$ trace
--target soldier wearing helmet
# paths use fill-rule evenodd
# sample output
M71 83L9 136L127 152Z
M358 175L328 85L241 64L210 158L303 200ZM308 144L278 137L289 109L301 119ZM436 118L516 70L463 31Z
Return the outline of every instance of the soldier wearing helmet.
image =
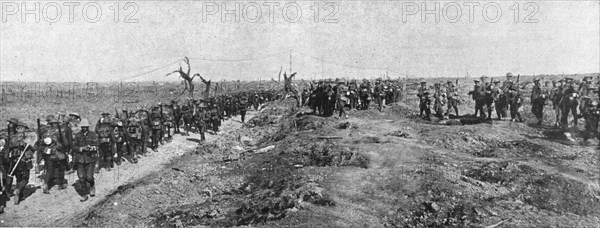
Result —
M64 141L64 134L62 137L59 132L60 122L53 115L49 115L46 119L48 126L42 134L38 149L39 153L44 161L45 171L45 176L42 188L44 194L49 194L49 188L56 182L60 189L65 189L67 184L64 178L64 173L66 170L66 162L65 164L66 157L65 148L69 144Z
M76 134L74 138L73 149L75 155L74 159L77 164L77 173L79 180L78 188L75 188L82 197L80 201L85 201L88 199L88 195L94 197L95 195L95 188L94 171L98 157L98 153L99 139L97 134L89 129L90 125L88 119L82 119L81 124L80 122L81 131Z
M509 72L509 73L506 74L506 80L503 82L501 87L502 93L499 98L497 107L500 108L500 112L502 116L502 119L508 119L507 112L509 102L508 99L509 89L514 83L514 79L513 74Z
M99 157L96 164L95 172L99 173L100 169L105 168L109 171L114 167L113 162L113 146L114 142L113 127L112 128L113 121L110 117L110 114L107 112L103 112L101 117L96 124L95 128L95 132L98 136L99 143L98 150Z
M474 80L475 86L474 84L474 89L471 91L469 91L468 95L472 95L472 98L475 102L475 112L474 116L477 116L478 112L484 118L485 118L485 114L483 110L483 104L485 88L482 86L479 80Z
M505 116L502 116L507 114L503 113L502 114L502 109L501 105L505 104L506 99L502 100L501 97L503 97L503 92L499 84L501 80L497 79L493 79L493 87L491 90L491 94L495 108L498 120L505 118Z
M532 107L532 112L537 119L538 120L537 124L542 126L543 118L543 110L547 96L546 94L541 87L539 78L537 78L532 81L534 81L534 85L532 89L531 99Z
M482 86L482 95L481 108L483 111L484 107L487 111L487 119L491 121L491 117L493 106L494 100L493 98L492 91L494 87L494 84L490 82L488 84L487 80L487 76L481 76ZM485 118L485 113L483 113L483 117Z
M458 106L460 101L459 98L458 89L456 85L450 80L448 80L447 83L447 95L448 105L447 110L445 114L445 118L449 118L449 114L452 109L454 110L457 117L459 116Z
M600 139L600 135L598 131L598 123L600 119L600 107L598 97L598 88L595 86L590 86L586 89L591 93L590 102L586 106L583 112L583 116L585 120L585 129L583 133L583 140L584 138L583 144L587 144L590 138L594 138Z
M33 163L32 160L35 149L33 145L29 145L26 141L27 136L25 131L29 128L26 124L15 118L11 118L9 121L8 130L9 135L5 143L6 144L0 153L1 161L3 161L3 170L0 170L2 173L0 177L3 179L3 185L2 194L0 194L0 211L3 211L5 204L5 195L13 195L15 204L19 204L23 195L23 191L29 182L30 171L33 167ZM12 186L14 182L16 186L13 193ZM9 176L12 174L13 177Z

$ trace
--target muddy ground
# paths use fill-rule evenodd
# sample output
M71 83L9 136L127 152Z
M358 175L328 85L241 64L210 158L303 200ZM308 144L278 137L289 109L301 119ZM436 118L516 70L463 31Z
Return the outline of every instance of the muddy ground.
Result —
M566 139L563 133L550 127L536 127L529 113L527 122L492 121L475 124L446 125L421 120L413 102L394 104L383 110L351 111L349 119L326 118L306 114L310 110L293 108L294 101L269 103L244 125L237 125L167 163L164 167L143 177L117 187L89 209L62 221L61 225L90 226L116 226L185 227L190 226L329 227L597 227L600 223L600 173L597 141L592 139L588 145ZM469 112L469 107L462 107L461 112ZM579 130L571 129L575 138Z

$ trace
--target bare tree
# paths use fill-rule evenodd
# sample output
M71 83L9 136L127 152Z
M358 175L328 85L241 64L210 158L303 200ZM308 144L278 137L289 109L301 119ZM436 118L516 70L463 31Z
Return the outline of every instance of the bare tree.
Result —
M184 89L181 94L186 93L184 92L188 91L191 98L195 97L194 96L194 87L193 80L196 76L200 76L199 72L190 77L191 68L188 57L184 57L183 61L187 64L188 68L187 67L187 72L184 72L181 65L180 65L179 69L172 72L166 75L167 76L172 75L170 74L178 73L183 80L184 84Z

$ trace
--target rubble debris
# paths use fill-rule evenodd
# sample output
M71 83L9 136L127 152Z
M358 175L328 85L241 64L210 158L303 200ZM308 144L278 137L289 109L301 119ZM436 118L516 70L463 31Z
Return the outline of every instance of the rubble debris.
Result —
M409 137L409 134L400 130L395 131L384 134L387 136L394 136L398 137L407 138Z

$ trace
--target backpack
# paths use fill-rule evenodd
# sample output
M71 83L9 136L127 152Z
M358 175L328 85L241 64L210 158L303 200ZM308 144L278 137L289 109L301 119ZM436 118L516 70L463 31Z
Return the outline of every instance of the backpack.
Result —
M101 124L98 130L98 134L100 143L109 143L111 138L111 125L106 123L101 123Z

